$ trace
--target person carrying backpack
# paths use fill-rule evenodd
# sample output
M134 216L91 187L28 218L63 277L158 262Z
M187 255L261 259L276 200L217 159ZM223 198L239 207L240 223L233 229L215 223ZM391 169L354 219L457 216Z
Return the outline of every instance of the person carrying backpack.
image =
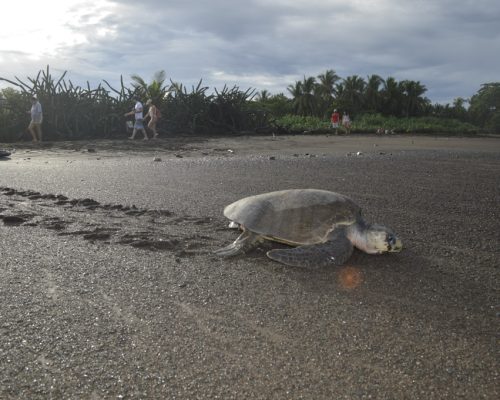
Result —
M144 119L150 118L150 120L147 126L153 133L153 139L157 138L158 136L157 129L156 131L156 126L158 121L161 117L161 113L157 106L153 104L152 100L150 99L148 100L147 100L146 104L149 108L147 114Z

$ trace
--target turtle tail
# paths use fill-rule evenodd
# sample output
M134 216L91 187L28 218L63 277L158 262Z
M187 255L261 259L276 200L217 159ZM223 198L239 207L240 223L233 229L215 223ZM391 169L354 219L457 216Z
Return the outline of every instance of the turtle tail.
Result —
M244 231L234 242L227 246L214 251L215 254L222 257L229 257L237 255L242 254L256 247L262 240L261 236L249 231Z

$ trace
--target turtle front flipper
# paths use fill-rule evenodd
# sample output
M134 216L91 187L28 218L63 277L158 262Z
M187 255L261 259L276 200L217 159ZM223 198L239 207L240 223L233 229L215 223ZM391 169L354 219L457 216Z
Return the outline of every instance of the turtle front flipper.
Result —
M226 257L233 256L244 253L250 250L258 245L262 241L262 237L250 231L245 230L234 242L227 246L220 249L214 251L215 254L219 256Z
M318 244L301 246L289 249L275 249L267 252L267 256L274 260L290 266L314 268L315 267L324 267L334 265L341 265L347 261L352 254L353 250L353 245L345 236L332 241Z

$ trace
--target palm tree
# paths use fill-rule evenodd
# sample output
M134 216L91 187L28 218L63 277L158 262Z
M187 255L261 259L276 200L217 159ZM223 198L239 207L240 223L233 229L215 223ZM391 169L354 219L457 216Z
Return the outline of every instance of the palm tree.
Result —
M318 75L319 84L318 84L321 89L320 92L326 95L334 97L336 93L335 85L341 78L336 74L334 70L328 70L323 74Z
M315 115L316 108L316 99L314 93L315 86L316 82L314 77L306 78L304 75L303 81L296 81L294 85L289 85L287 89L293 98L294 108L294 112L299 115L303 115L307 116L311 115Z
M392 77L388 77L385 81L384 86L382 92L382 114L389 115L398 116L402 115L402 102L403 94L401 85Z
M381 96L380 87L385 81L379 76L374 74L367 77L367 83L365 88L364 97L365 109L369 112L377 112L381 111L382 106L381 102L382 100Z
M299 114L299 107L302 91L301 85L302 87L302 85L300 81L296 81L295 84L287 86L287 90L291 95L292 96L293 108L295 114Z
M271 96L269 91L265 89L259 92L256 97L256 100L261 102L265 102L269 100Z
M363 78L356 75L347 77L343 80L337 99L337 103L338 107L345 111L349 112L351 114L355 114L360 112L363 110L364 94L366 83Z
M169 88L164 85L166 79L166 75L165 71L161 70L156 72L153 76L153 81L148 85L143 78L136 74L131 75L132 85L139 96L143 98L147 98L152 100L155 105L159 106L164 99L168 94Z
M454 99L453 103L452 112L452 117L464 121L466 121L467 117L467 110L465 106L465 104L469 101L461 97L459 97Z
M310 77L306 78L305 75L301 86L302 88L302 115L310 115L310 116L314 115L317 108L317 103L316 98L314 94L315 87L316 85L316 81L314 77Z
M405 107L405 114L407 117L412 116L417 116L424 107L428 99L424 98L423 95L427 90L425 86L418 81L405 80L401 82L401 87L403 92L404 98L403 96Z
M333 102L336 95L336 84L341 78L336 74L334 70L328 70L323 74L317 76L319 81L316 85L315 92L317 96L318 108L319 116L324 116L328 115Z

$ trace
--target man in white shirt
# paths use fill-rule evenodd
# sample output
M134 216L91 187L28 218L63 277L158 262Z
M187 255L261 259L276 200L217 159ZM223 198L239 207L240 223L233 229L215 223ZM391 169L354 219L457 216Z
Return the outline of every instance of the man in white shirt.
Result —
M34 95L32 98L32 106L30 111L26 112L31 115L31 121L28 128L32 136L34 142L42 141L42 131L41 127L43 119L42 106Z
M135 121L132 136L128 138L134 140L136 134L138 130L142 130L144 136L144 140L148 140L149 139L145 130L143 122L143 106L142 104L137 97L133 97L136 102L136 103L134 107L130 112L125 114L125 116L135 115Z

